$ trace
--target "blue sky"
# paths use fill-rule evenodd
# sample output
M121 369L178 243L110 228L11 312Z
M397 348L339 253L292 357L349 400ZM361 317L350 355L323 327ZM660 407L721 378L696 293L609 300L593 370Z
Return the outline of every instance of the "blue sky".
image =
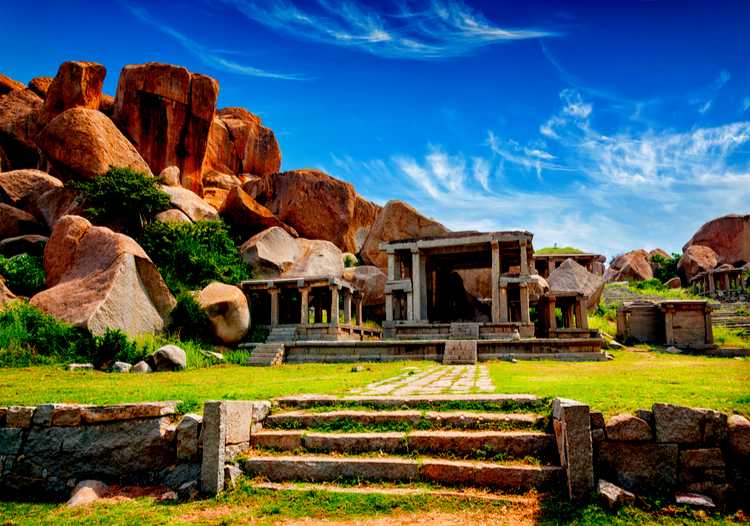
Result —
M104 90L113 95L121 66L153 60L179 64L214 77L221 83L220 106L242 106L259 115L278 135L285 169L316 167L353 183L361 194L381 204L393 198L403 199L452 228L496 229L523 228L535 232L535 245L572 245L610 255L637 247L677 250L703 222L717 215L750 211L750 2L530 2L418 0L380 2L317 0L203 0L168 2L137 0L92 3L80 0L23 2L7 0L0 3L0 71L19 80L55 73L60 62L72 59L99 61L109 69Z

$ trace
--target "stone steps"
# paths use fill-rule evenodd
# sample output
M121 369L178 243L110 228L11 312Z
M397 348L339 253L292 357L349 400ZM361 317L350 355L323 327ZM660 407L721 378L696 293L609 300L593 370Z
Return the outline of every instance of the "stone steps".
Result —
M556 446L554 438L551 434L523 431L420 431L398 432L332 433L311 432L304 430L264 430L252 435L251 446L257 448L291 452L304 451L313 453L332 453L355 454L361 453L396 454L424 454L472 459L483 458L521 459L532 457L547 463L553 461L556 453Z
M271 342L257 345L252 351L250 356L246 364L250 366L271 366L283 364L284 354L284 344L279 342Z
M241 459L242 470L249 477L263 477L272 482L291 481L318 482L333 482L343 480L374 481L386 481L404 483L422 482L452 485L489 487L509 491L527 491L533 489L560 489L563 470L559 467L470 461L460 461L434 458L364 457L338 457L315 455L295 455L291 456L252 456Z
M340 397L331 395L300 395L277 398L274 402L278 407L303 409L307 408L331 406L358 406L383 409L404 408L412 408L416 407L426 409L438 408L447 409L468 409L464 405L472 405L471 409L483 410L482 406L493 406L491 410L500 410L503 406L515 409L529 408L533 410L545 403L539 396L524 394L474 394L472 395L432 395L410 396L344 396Z
M331 427L338 423L349 423L364 426L374 426L392 424L418 427L426 425L433 429L498 429L527 429L542 426L546 419L540 415L529 413L508 413L449 411L428 411L406 410L372 411L344 410L323 412L292 411L270 414L264 425L268 428L299 429L304 428Z
M272 329L266 339L266 343L275 342L294 342L297 338L297 329L293 327L277 327Z

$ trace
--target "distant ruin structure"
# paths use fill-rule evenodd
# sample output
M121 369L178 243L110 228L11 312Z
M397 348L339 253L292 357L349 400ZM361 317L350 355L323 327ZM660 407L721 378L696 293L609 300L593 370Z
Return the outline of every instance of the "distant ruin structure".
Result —
M622 342L633 341L643 343L651 343L677 347L682 349L703 350L714 347L711 311L710 302L703 300L664 300L659 302L641 301L626 303L617 310L617 339Z
M534 266L538 274L546 279L555 269L567 259L571 259L593 274L599 276L603 276L605 271L606 257L602 255L590 253L535 253L533 257L534 259Z

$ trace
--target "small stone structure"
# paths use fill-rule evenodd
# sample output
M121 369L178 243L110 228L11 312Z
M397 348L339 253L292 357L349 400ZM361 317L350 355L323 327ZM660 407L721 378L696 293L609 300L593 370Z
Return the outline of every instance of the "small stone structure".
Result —
M379 331L363 327L363 299L358 290L343 280L329 276L316 276L314 277L284 278L245 281L240 285L253 307L253 325L269 327L272 331L278 328L285 328L284 334L287 341L300 340L321 340L364 339L379 336Z
M588 317L583 294L575 292L549 292L542 297L537 306L537 312L543 332L542 336L553 338L581 338L590 337L591 332L588 327ZM561 311L561 323L558 327L557 314L558 307Z
M715 269L699 273L690 280L690 284L692 288L696 293L710 297L720 299L728 299L732 298L743 299L747 296L747 288L745 275L746 271L745 267L736 268L728 264L724 264Z
M635 341L643 343L653 343L687 349L702 350L714 348L710 303L704 300L663 300L658 302L642 301L626 303L617 310L617 340L622 341Z
M534 266L538 274L546 279L557 267L567 259L571 259L593 274L599 276L603 276L605 271L606 256L590 253L535 253L533 257L534 261Z

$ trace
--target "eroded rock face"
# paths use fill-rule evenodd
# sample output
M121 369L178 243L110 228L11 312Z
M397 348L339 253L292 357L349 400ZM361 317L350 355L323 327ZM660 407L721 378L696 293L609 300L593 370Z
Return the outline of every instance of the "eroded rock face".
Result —
M45 249L44 261L48 289L34 296L31 303L59 319L74 325L86 327L94 334L103 334L107 328L119 329L131 336L159 331L164 327L175 301L151 260L134 240L107 228L94 226L84 218L77 216L65 216L57 222Z
M44 233L45 229L32 215L22 210L4 203L0 203L0 239L10 238L30 234L39 234Z
M623 281L635 281L648 280L653 278L653 270L650 263L648 252L642 249L638 249L616 257L605 273L604 278L606 282Z
M259 117L242 108L232 107L219 110L211 125L207 154L204 164L204 173L211 170L232 174L246 173L261 176L265 176L279 172L281 164L281 154L278 143L272 130L262 125Z
M281 227L295 237L298 233L292 228L285 224L268 209L257 202L237 185L228 192L222 206L221 214L226 221L241 229L244 234L250 236L271 227Z
M250 313L247 300L242 290L235 286L214 282L205 287L198 295L197 301L207 313L211 322L215 336L222 342L226 344L238 343L246 334L250 324Z
M33 169L26 169L0 173L0 197L7 202L15 206L26 209L31 209L38 198L47 191L54 188L62 188L63 184L60 180L41 171Z
M10 289L8 289L2 276L0 276L0 307L4 306L7 303L11 301L16 299L16 297Z
M567 292L571 291L583 294L585 299L586 305L588 310L596 309L599 303L604 287L604 279L601 277L589 272L582 266L572 259L567 259L550 273L548 280L551 291Z
M12 169L36 167L39 159L35 139L40 129L38 121L38 115L43 105L43 100L32 91L28 89L18 89L0 97L0 146L3 150L8 163Z
M53 187L37 197L31 206L32 212L39 220L44 222L51 230L60 218L66 215L76 215L82 212L80 204L77 200L77 193L69 188L59 187Z
M30 80L27 87L37 95L43 99L46 98L49 87L53 80L53 77L36 77Z
M342 278L350 283L361 292L366 306L380 305L385 303L385 286L387 279L385 273L376 266L363 265L355 267L345 268L342 274Z
M16 90L21 90L25 87L22 83L11 78L1 73L0 74L0 96L1 96Z
M408 238L445 235L449 230L439 223L422 215L409 205L401 201L389 201L378 213L362 249L361 254L365 262L377 266L383 270L387 268L387 255L379 250L379 246L382 242Z
M151 171L136 149L125 137L108 117L99 111L85 108L72 108L62 113L50 121L37 138L37 143L48 161L48 171L64 180L77 177L94 178L107 172L110 167L127 167L151 175Z
M214 221L219 219L219 215L216 209L210 205L193 192L182 187L161 185L160 189L170 196L170 204L185 214L190 220L194 221L209 220Z
M606 435L609 440L618 441L651 441L653 438L653 433L649 424L640 418L629 414L620 414L611 418L606 425Z
M202 195L202 170L207 148L210 128L214 118L219 87L215 80L207 76L190 72L183 67L157 63L124 66L120 76L115 101L113 119L131 140L153 171L157 173L172 164L181 170L182 186Z
M35 254L41 254L48 238L45 236L31 234L3 239L0 242L0 254L6 257L10 257L24 253Z
M295 239L290 234L280 227L272 227L253 236L244 243L240 248L241 257L252 270L254 275L263 278L276 277L290 269L299 256L300 251Z
M678 272L685 277L688 282L694 277L700 273L709 271L715 268L718 264L719 259L717 254L711 248L701 245L691 245L686 248L678 263Z
M325 276L340 277L344 270L344 265L342 259L342 252L331 242L324 240L312 240L300 238L296 240L299 251L299 255L292 266L282 275L286 277Z
M160 171L159 178L160 182L167 186L180 186L180 171L178 167L174 166L169 166Z
M292 227L303 237L330 241L343 251L358 253L367 232L375 220L379 207L357 195L352 185L334 178L318 170L295 170L252 180L244 185L244 189L261 204L265 206L283 222Z
M80 107L98 110L101 102L103 81L106 75L106 68L99 64L91 62L75 61L70 61L61 64L55 77L49 85L47 91L43 110L40 117L41 125L45 124L64 111L76 107Z
M166 223L190 223L192 222L188 216L179 209L171 209L161 212L155 216L155 220L159 222Z
M695 245L699 245L710 248L716 253L719 264L727 263L736 266L750 262L750 215L729 214L712 220L704 224L683 247L683 252L687 251L688 247Z

